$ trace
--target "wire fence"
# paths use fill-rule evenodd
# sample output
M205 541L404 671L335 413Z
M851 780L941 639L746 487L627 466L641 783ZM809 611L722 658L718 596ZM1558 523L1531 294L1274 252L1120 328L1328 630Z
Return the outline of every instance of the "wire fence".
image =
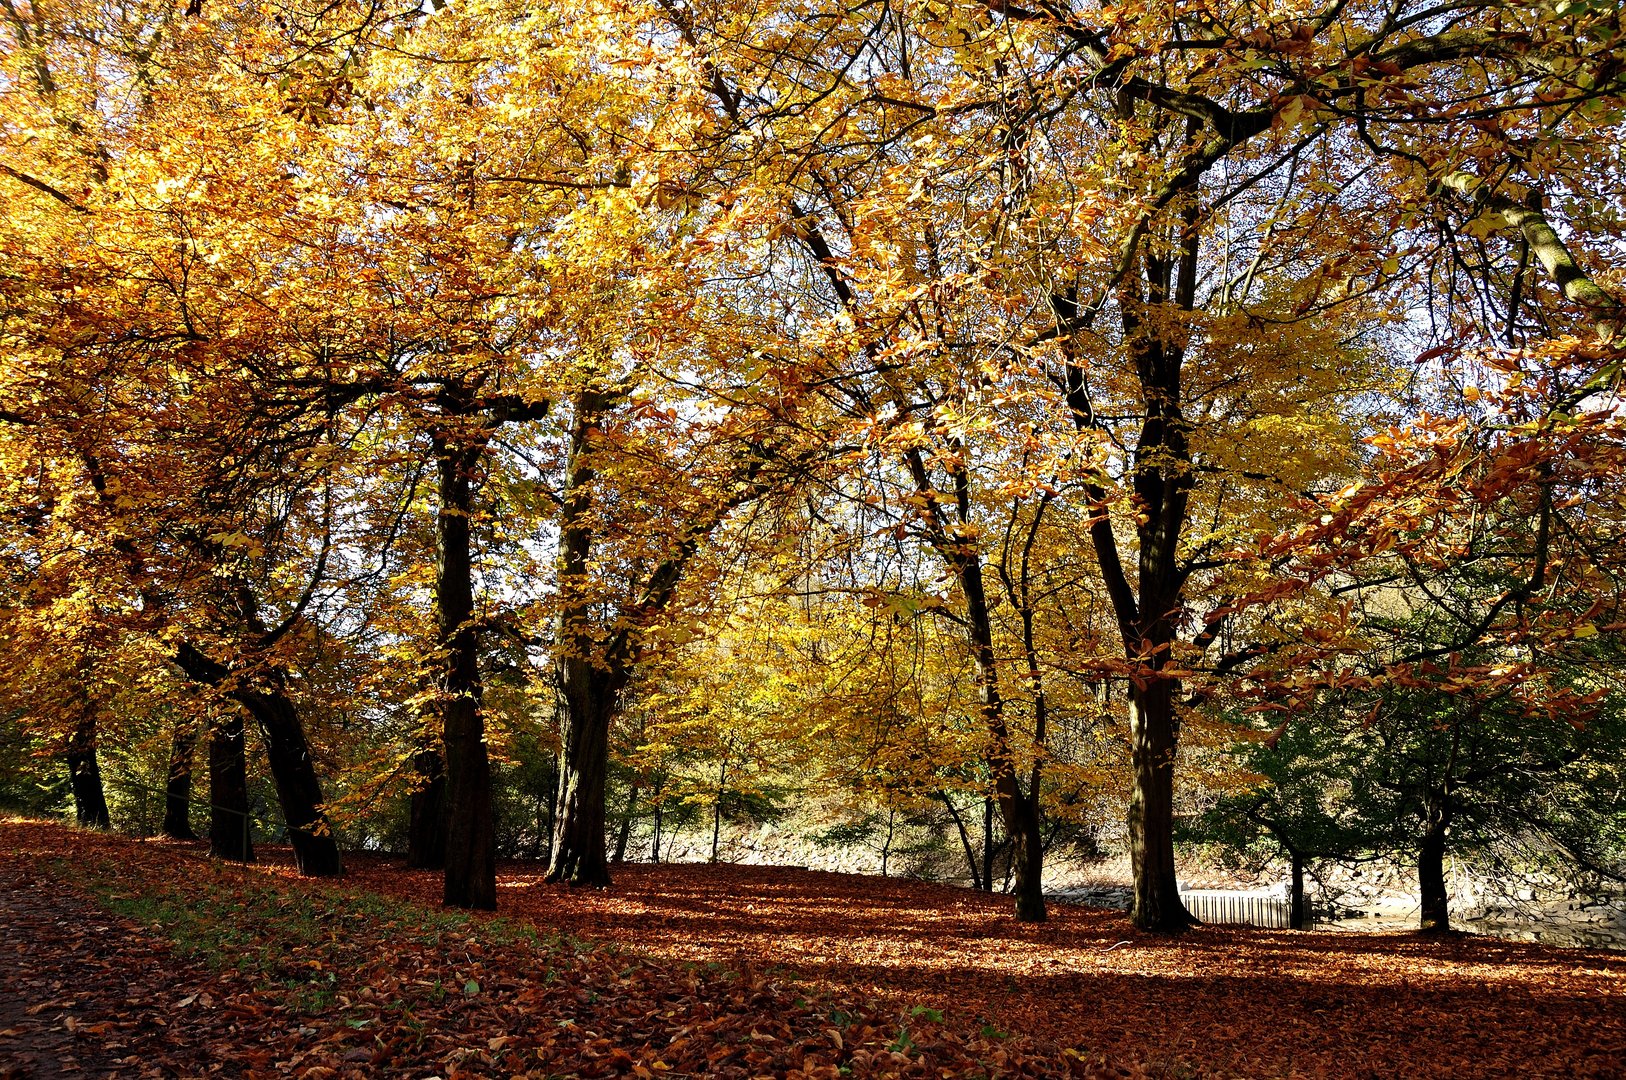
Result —
M259 824L264 831L273 835L287 832L287 828L280 818L217 804L189 793L186 801L189 807L209 810L211 816L218 814L237 819L241 827L241 846L238 850L244 853L250 852L255 823ZM165 816L171 794L167 788L160 788L125 777L103 774L102 783L126 792L140 792L146 795L157 795L157 816L160 822ZM142 799L140 818L140 835L151 836L159 832L161 827L153 825L147 799ZM205 829L201 835L207 839L211 830Z

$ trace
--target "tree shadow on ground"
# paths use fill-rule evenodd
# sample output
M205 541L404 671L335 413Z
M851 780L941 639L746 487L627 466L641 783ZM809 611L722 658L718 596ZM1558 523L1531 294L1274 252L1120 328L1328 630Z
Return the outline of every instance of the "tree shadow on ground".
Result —
M499 870L502 912L544 928L612 942L663 957L764 969L818 988L943 1010L949 1022L1032 1035L1077 1047L1151 1060L1195 1063L1244 1076L1619 1076L1626 1056L1626 956L1471 937L1275 931L1209 926L1171 937L1135 932L1122 913L1054 904L1047 924L1016 923L1006 898L928 883L772 867L674 865L622 867L609 891L546 885L536 865L511 862ZM357 857L351 860L356 884L434 903L440 896L437 875L402 871L386 858Z

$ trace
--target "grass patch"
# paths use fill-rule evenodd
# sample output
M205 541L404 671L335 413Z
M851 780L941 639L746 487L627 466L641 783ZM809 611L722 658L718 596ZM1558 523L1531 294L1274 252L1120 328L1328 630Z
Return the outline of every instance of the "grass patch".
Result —
M169 943L181 955L218 972L235 972L258 988L272 990L289 1007L303 1014L323 1013L388 969L403 951L434 955L458 951L477 956L496 951L529 953L539 974L552 968L550 961L562 952L587 952L591 947L565 935L541 935L532 926L503 919L442 910L337 885L282 881L208 862L187 866L184 874L156 872L94 856L80 861L55 860L52 873L86 890L106 908ZM477 981L449 970L433 980L418 980L405 996L436 1001L443 999L449 987L463 993Z

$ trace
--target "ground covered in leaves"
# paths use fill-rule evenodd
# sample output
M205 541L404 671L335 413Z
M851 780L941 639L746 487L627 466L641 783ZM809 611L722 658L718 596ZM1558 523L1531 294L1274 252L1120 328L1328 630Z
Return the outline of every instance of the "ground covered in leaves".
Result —
M781 868L690 865L625 866L608 892L548 886L535 866L512 864L500 870L499 900L508 917L630 947L652 956L715 961L792 975L813 987L941 1011L951 1027L1020 1033L1174 1075L1378 1077L1623 1077L1626 1068L1626 956L1473 937L1299 932L1205 926L1174 938L1136 933L1121 913L1052 904L1045 925L1019 924L1009 917L1009 900L924 883ZM424 902L440 895L438 876L398 870L396 862L352 860L354 882Z
M53 909L79 951L66 953L45 924L23 934L47 936L24 958L26 1027L0 1012L0 1063L37 1050L40 1027L92 1070L118 1055L151 1063L164 1046L170 1071L190 1075L187 1063L245 1075L766 1075L1084 1075L1393 1077L1621 1076L1626 1055L1626 956L1473 939L1202 928L1172 939L1135 934L1121 914L1058 906L1044 926L1015 924L1001 899L911 882L763 867L626 866L608 893L547 886L533 865L502 868L498 919L438 912L439 879L388 860L355 856L341 885L301 882L275 853L249 871L207 863L195 846L132 842L35 824L0 824L0 910L8 922ZM84 991L127 984L129 1009ZM149 994L141 972L162 969L162 993Z
M641 955L609 940L589 941L534 926L530 921L454 913L374 891L373 877L359 873L340 883L301 881L275 862L247 869L208 861L199 845L141 842L44 824L0 821L0 912L5 932L0 1003L0 1080L57 1076L428 1077L841 1077L1130 1076L1136 1073L1029 1039L963 1032L932 1011L819 994L761 970Z

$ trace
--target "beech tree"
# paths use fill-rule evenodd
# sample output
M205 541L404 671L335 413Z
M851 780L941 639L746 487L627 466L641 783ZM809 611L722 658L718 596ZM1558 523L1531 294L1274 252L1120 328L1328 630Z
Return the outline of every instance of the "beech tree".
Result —
M223 63L200 35L165 37L179 13L130 9L103 36L77 34L75 16L12 25L28 69L35 134L15 144L20 157L8 176L28 193L7 221L12 260L10 331L26 347L7 384L8 421L45 484L38 500L48 510L35 535L89 528L102 543L73 574L116 566L124 625L168 640L175 665L251 713L261 729L301 868L311 874L339 873L338 850L323 818L321 789L289 683L289 650L297 648L331 548L331 501L324 502L320 478L342 422L331 399L286 391L309 383L298 372L333 359L333 339L299 318L304 311L267 303L268 295L299 277L284 248L250 249L243 234L270 226L287 201L252 202L244 193L281 166L243 156L244 136L299 141L299 122L287 116L229 134L200 109L193 89L213 77L222 93L211 105L254 96L259 80ZM124 112L94 107L123 85L145 86L146 92L122 99ZM94 40L100 59L88 64L78 52ZM210 189L227 195L199 207Z
M628 400L616 408L602 391L588 389L576 394L561 511L555 650L556 675L565 715L564 752L550 878L578 885L608 885L605 808L610 729L624 707L624 694L659 638L650 635L668 616L702 545L737 508L793 484L808 457L794 426L782 423L783 396L764 410L743 402L721 422L691 433L690 452L652 468L649 450L669 437L677 417Z

